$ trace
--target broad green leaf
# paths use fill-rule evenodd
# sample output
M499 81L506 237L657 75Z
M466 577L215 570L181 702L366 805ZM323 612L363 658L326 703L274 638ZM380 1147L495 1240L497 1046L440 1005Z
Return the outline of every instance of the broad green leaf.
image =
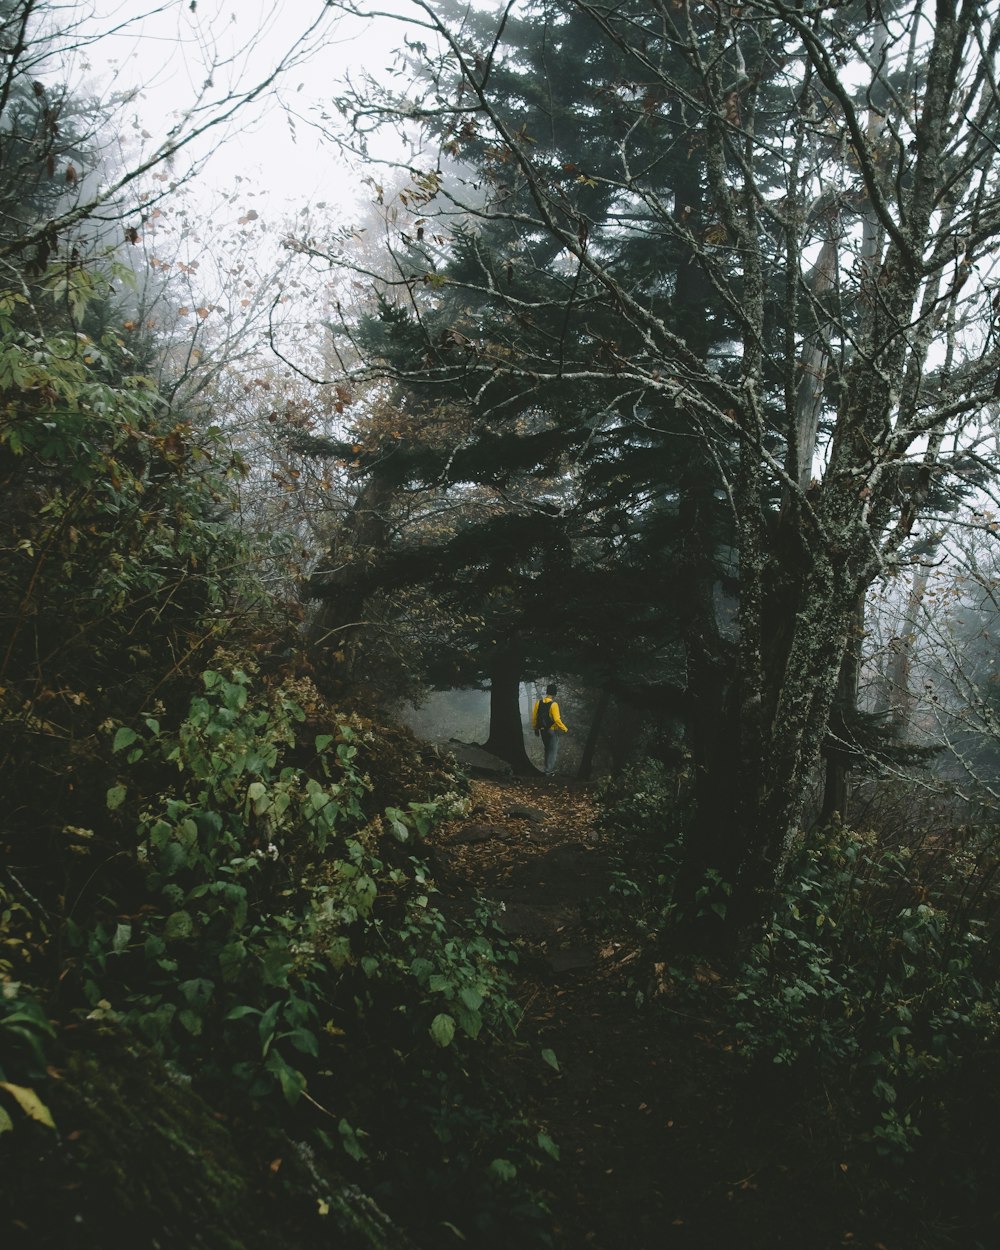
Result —
M190 937L195 929L192 918L188 912L179 910L172 913L167 919L164 926L164 937L168 940L181 939Z
M109 788L106 795L106 804L108 809L113 811L120 807L125 800L127 791L124 786L119 785Z
M176 832L177 839L185 848L189 849L193 847L197 844L198 836L198 828L196 822L188 816L179 822Z
M367 1154L359 1139L359 1134L343 1117L338 1125L343 1147L347 1154L358 1162L367 1158Z
M14 1126L11 1118L7 1111L0 1105L0 1135L8 1131L12 1131Z
M444 1048L451 1044L455 1035L456 1023L452 1016L446 1013L439 1013L433 1020L430 1027L431 1036L438 1046Z
M272 1051L268 1058L265 1066L277 1077L286 1101L291 1105L295 1104L306 1087L306 1078L302 1073L288 1064L276 1051Z
M234 1020L243 1018L249 1015L261 1015L260 1009L247 1005L241 1005L233 1008L225 1015L225 1020Z
M263 1055L267 1055L275 1035L277 1019L281 1004L276 999L265 1011L261 1017L258 1027L258 1031Z
M308 1029L300 1028L286 1035L293 1046L298 1050L313 1057L318 1058L318 1044L316 1036Z
M475 1040L481 1031L482 1027L482 1020L481 1013L477 1010L471 1010L460 1003L455 1009L458 1024L466 1034Z
M191 1035L198 1036L201 1034L203 1025L202 1017L196 1012L189 1009L182 1009L178 1014L178 1021Z
M342 935L333 939L328 946L326 953L327 960L335 970L340 971L350 960L352 955L350 938Z
M164 846L160 856L159 866L162 873L168 877L187 865L188 857L184 848L179 842L171 840Z
M198 977L180 982L178 986L186 1001L191 1007L201 1011L207 1006L211 999L214 991L214 983L206 978Z
M137 740L137 735L135 731L130 728L123 726L117 730L113 741L112 748L113 754L131 745Z
M389 823L392 834L400 843L406 843L410 837L410 832L406 825L401 821L393 818Z
M541 1056L544 1061L558 1073L560 1070L559 1062L555 1053L552 1049L546 1048L541 1051Z
M459 996L462 1002L472 1011L477 1011L481 1006L483 1002L483 997L481 993L473 987L464 987L460 992Z
M517 1168L511 1161L505 1158L496 1158L491 1163L489 1167L490 1174L500 1181L505 1182L514 1180L517 1174Z

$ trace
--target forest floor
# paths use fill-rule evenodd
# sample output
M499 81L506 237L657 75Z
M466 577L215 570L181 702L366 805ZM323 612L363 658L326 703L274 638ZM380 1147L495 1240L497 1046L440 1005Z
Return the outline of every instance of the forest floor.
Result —
M528 1116L545 1127L562 1156L547 1178L553 1245L560 1250L751 1250L757 1247L827 1250L837 1247L897 1250L916 1243L866 1210L865 1194L823 1092L783 1087L784 1078L750 1073L713 1006L721 990L710 967L695 971L706 983L705 1006L692 1008L692 993L675 993L662 965L655 962L622 914L602 908L614 863L613 849L600 831L587 789L558 779L475 781L471 815L442 827L436 842L442 895L456 904L477 894L503 904L502 925L520 951L518 998L525 1009L515 1058L504 1062ZM542 1049L556 1053L558 1071L541 1060Z

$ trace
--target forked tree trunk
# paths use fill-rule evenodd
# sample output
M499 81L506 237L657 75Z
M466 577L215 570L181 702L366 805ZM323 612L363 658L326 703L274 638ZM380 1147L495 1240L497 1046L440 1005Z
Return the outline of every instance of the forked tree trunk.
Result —
M743 758L738 779L739 801L735 837L740 844L741 865L734 883L727 926L734 939L752 939L769 912L784 863L800 821L827 728L849 634L854 621L857 590L846 570L834 570L828 561L819 559L804 583L794 627L782 645L768 653L759 673L760 683L756 690L744 684L741 691Z

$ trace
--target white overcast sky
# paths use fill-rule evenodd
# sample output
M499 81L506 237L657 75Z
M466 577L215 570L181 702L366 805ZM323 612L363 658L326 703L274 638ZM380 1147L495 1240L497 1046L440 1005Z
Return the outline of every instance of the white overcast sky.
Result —
M155 144L198 96L211 70L215 98L230 90L245 90L264 79L280 58L291 53L318 19L321 24L301 47L301 60L283 75L274 92L242 112L227 130L224 143L208 160L199 181L207 188L228 188L237 172L250 181L274 211L319 199L349 204L354 186L332 145L323 146L305 121L296 122L293 135L285 105L302 117L334 96L345 71L361 67L377 71L389 63L392 46L401 39L398 25L344 18L321 0L197 0L194 10L188 0L92 0L86 28L103 36L75 61L74 72L103 92L138 90L133 107ZM221 132L214 132L198 154L218 142Z

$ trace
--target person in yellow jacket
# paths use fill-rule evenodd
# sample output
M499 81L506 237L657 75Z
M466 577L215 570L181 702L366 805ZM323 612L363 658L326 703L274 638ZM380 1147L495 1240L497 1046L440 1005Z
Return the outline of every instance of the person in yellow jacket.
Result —
M541 737L544 749L544 775L549 776L554 775L560 739L557 735L568 733L568 729L561 719L558 704L555 700L557 693L557 685L551 684L547 686L545 696L535 703L532 713L532 726L537 736Z

